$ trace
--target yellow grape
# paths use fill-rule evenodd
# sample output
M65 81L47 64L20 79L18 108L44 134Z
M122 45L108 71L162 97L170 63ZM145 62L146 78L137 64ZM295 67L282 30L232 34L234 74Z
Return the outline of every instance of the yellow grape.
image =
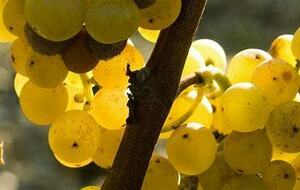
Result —
M294 36L289 34L285 34L277 37L272 43L270 48L268 52L274 57L272 58L281 59L285 61L294 67L295 67L296 63L296 57L293 55L291 47L292 41Z
M65 77L64 83L71 87L82 89L83 87L83 85L80 75L69 71L66 78Z
M273 59L263 63L256 68L253 74L252 78L252 82L258 86L263 92L268 100L274 105L279 105L279 104L293 99L296 95L299 89L300 79L297 72L291 65L286 62L279 59Z
M168 160L168 159L158 155L153 155L150 161L144 181L142 186L142 190L178 190L178 186L179 174L174 168Z
M185 78L194 73L197 71L201 70L200 69L205 67L205 63L204 60L199 52L194 48L190 48L189 52L186 59L182 74L182 78Z
M294 32L294 37L291 44L292 51L295 57L299 60L300 60L300 29L299 27L295 33Z
M216 42L212 40L208 39L201 39L197 40L192 43L192 47L194 47L202 56L203 57L206 64L207 65L212 65L222 70L223 71L225 71L227 67L227 62L226 55L222 47Z
M16 73L14 80L14 89L17 96L19 97L22 89L25 84L26 84L29 79L26 77L18 73Z
M267 136L263 130L257 130L252 132L246 133L232 131L226 139L224 145L224 156L226 161L231 168L236 171L243 174L250 175L254 175L264 170L264 169L268 164L271 160L272 156L272 146Z
M147 40L153 43L157 43L156 42L160 33L160 30L153 30L145 29L141 27L139 27L138 30L142 37Z
M25 0L7 0L4 6L2 14L2 18L3 22L6 27L8 31L17 36L22 36L24 33L24 28L26 21L24 13L24 10Z
M234 130L242 132L249 132L263 127L267 121L269 114L271 110L271 106L265 97L261 90L251 83L237 83L228 88L223 95L221 101L221 111L222 111L225 123L228 127Z
M93 38L99 42L108 44L122 41L128 39L133 33L137 31L138 27L139 17L139 10L137 6L133 0L90 0L87 7L87 13L85 22L86 28L88 32Z
M118 150L125 128L123 128L115 130L111 130L103 128L101 128L101 133L100 137L101 141L96 153L93 157L93 162L99 166L100 167L108 169L111 168L116 154Z
M128 98L124 89L113 89L101 88L96 94L94 98L91 103L90 112L96 120L98 124L105 128L110 129L119 129L125 127L126 123L126 118L128 117L129 111L128 107L127 106Z
M232 178L226 183L222 189L223 190L267 190L264 186L262 180L255 176L242 175L240 176L236 176Z
M27 64L32 51L27 41L23 38L18 38L12 43L11 48L11 58L12 66L16 72L17 72L25 76L27 76L26 68L26 64Z
M156 2L152 5L147 8L143 9L140 10L141 15L140 22L140 27L147 29L154 30L161 30L166 28L172 24L177 18L181 10L181 0L156 0Z
M276 160L271 162L270 162L266 168L262 173L262 180L266 188L272 190L293 190L293 188L296 182L296 173L294 168L288 163L284 161L280 160Z
M68 162L60 158L56 155L54 154L55 157L58 162L63 165L70 168L79 168L87 165L91 163L92 161L92 159L88 159L82 162Z
M99 190L102 188L99 186L87 186L80 189L81 190Z
M298 102L288 101L277 106L273 109L271 113L268 121L266 125L266 130L269 138L272 144L278 149L285 152L290 153L295 153L300 152L300 103Z
M283 160L289 162L290 162L297 158L300 153L287 153L280 150L273 146L273 153L272 160Z
M46 88L52 88L58 85L64 81L68 73L68 70L65 65L60 55L49 56L43 55L40 54L33 51L32 52L30 56L29 55L28 61L26 64L26 71L27 75L32 82L41 87Z
M228 67L226 74L228 77L231 83L246 82L250 82L254 71L259 64L267 60L271 60L273 58L268 53L262 50L258 49L246 49L236 54L231 60Z
M32 28L41 36L49 40L54 41L63 41L71 38L77 34L81 29L83 25L86 12L86 5L84 0L50 0L26 0L25 7L25 15L26 19Z
M45 89L46 88L41 88L28 81L24 86L21 92L20 97L20 105L23 112L28 119L33 123L39 125L48 125L52 123L56 118L64 112L67 106L68 96L66 88L62 85L56 86L58 87Z
M142 55L137 48L134 47L128 44L127 45L123 51L120 55L116 57L106 61L101 60L93 71L93 74L95 79L99 85L105 88L125 88L129 85L128 81L129 77L126 74L127 68L127 64L131 65L130 66L131 71L137 70L142 68L145 64L144 59Z
M206 170L212 165L216 155L217 148L217 144L215 139L212 133L206 128L202 125L195 123L188 123L176 129L172 134L168 140L166 145L168 158L176 170L183 174L190 175L194 175L202 173Z
M86 101L84 94L84 90L82 88L78 88L65 84L64 87L65 85L68 95L68 104L66 110L66 111L73 110L83 110L85 105Z
M3 22L3 16L2 16L4 5L5 7L6 0L0 0L0 42L11 42L17 38L17 37L9 32L6 28Z
M235 175L235 173L227 164L224 157L223 152L218 152L215 160L212 166L207 170L198 176L199 182L204 189L213 190L220 190L226 183L229 179Z
M101 141L100 136L100 127L91 115L84 111L78 110L74 110L63 113L59 116L53 123L49 131L48 138L49 144L51 149L55 155L65 162L74 163L74 164L83 163L87 163L94 156Z

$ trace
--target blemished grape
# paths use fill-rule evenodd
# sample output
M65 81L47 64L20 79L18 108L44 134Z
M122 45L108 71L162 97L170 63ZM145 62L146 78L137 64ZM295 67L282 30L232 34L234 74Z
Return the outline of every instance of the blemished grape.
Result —
M266 97L272 105L279 105L279 104L293 99L296 95L298 91L300 85L300 79L297 72L291 65L284 61L279 59L272 59L261 64L256 68L253 74L252 78L252 82L258 86L263 92Z
M147 8L143 9L140 10L141 15L140 22L140 27L147 29L154 30L161 30L166 28L175 22L181 10L181 0L156 0L156 2L152 5Z
M270 162L266 168L262 173L262 180L267 189L274 190L293 190L293 188L296 182L296 173L294 168L288 163L284 161L280 160L276 160L271 162Z
M262 50L258 49L246 49L236 54L231 60L228 66L228 68L226 74L228 77L231 83L246 82L251 82L252 76L254 71L258 65L267 60L271 60L272 56L266 52Z
M56 155L54 153L54 156L58 162L64 166L71 168L78 168L83 167L91 163L92 161L92 159L88 159L82 162L68 162L61 159Z
M78 88L67 84L64 84L68 93L68 104L66 110L66 111L73 110L83 110L84 106L86 102L86 100L84 94L84 90L82 88Z
M31 49L29 46L29 45L25 39L21 38L18 38L12 43L11 48L11 58L12 66L16 72L21 74L24 76L28 75L27 74L26 69L26 65L28 61L32 50Z
M84 111L78 110L73 110L64 113L57 118L50 127L48 137L50 147L54 154L62 160L66 162L75 163L82 163L92 158L96 152L99 145L101 141L100 136L100 127L91 115Z
M77 34L81 29L83 25L86 12L86 5L84 0L50 0L26 0L25 7L25 16L31 27L41 36L49 40L54 41L63 41L71 38Z
M215 160L212 166L207 170L202 173L203 174L198 175L199 182L203 188L203 189L214 190L218 190L222 189L222 188L230 178L232 178L235 174L234 170L231 169L227 164L224 157L223 152L218 152Z
M268 121L266 127L267 134L272 144L278 149L288 153L293 153L300 152L300 103L291 101L288 101L277 106L273 109L271 113Z
M292 51L295 57L299 60L300 60L300 29L299 27L295 33L294 32L294 37L291 44Z
M272 145L269 140L267 136L263 130L258 130L251 132L247 133L243 133L234 131L229 134L225 141L224 146L224 156L227 163L232 169L240 173L248 175L254 175L264 170L264 169L268 164L271 160L272 156Z
M39 35L32 29L28 23L26 24L25 25L25 35L28 42L32 49L37 52L41 54L47 55L49 56L58 54L62 53L62 52L67 45L69 41L61 41L57 42L48 40L44 38Z
M81 190L99 190L102 188L99 186L87 186L80 189Z
M61 56L59 55L50 56L42 55L31 50L31 54L28 58L28 60L26 64L26 73L31 82L32 82L37 85L44 88L51 88L55 87L60 84L64 81L68 73L68 70L63 61Z
M265 97L261 90L251 83L237 83L228 88L223 95L221 101L221 110L223 114L225 125L230 128L237 131L244 132L249 132L263 127L267 121L271 110L271 106Z
M3 22L3 18L2 14L4 6L6 2L6 0L1 0L0 3L0 42L11 42L13 41L18 37L14 35L9 32L5 26Z
M226 55L222 47L216 42L212 40L208 39L200 39L198 40L197 40L192 43L192 47L193 47L201 54L204 59L206 65L212 65L222 70L223 71L225 71L227 67L227 62Z
M274 57L272 58L281 59L285 61L294 67L295 67L296 63L296 57L293 55L291 47L292 39L293 41L294 36L290 34L286 34L278 36L274 41L273 41L269 50L267 51Z
M94 98L91 103L90 112L96 120L100 126L101 126L108 129L118 129L122 128L126 126L126 119L128 116L129 110L127 106L128 98L124 89L115 89L101 88L96 94Z
M131 71L134 71L140 69L144 66L145 62L143 57L141 53L140 53L138 49L128 44L127 45L120 55L119 55L112 59L105 61L100 61L93 71L93 75L95 79L99 85L105 88L125 88L127 87L129 83L128 82L129 78L126 74L127 68L127 64L131 65L130 66Z
M176 129L172 134L168 140L166 145L168 158L171 163L178 172L188 175L194 175L199 174L203 172L209 168L213 164L216 154L217 148L217 144L215 139L212 133L206 128L203 125L195 123L188 123Z
M172 190L177 190L178 188L178 184L179 174L174 168L169 161L169 160L161 156L155 155L153 155L150 161L144 181L142 186L142 190L154 190L152 189L159 190L167 190L165 189Z
M156 43L157 40L160 33L160 30L153 30L145 29L141 27L139 27L138 30L141 36L145 39L149 41L149 42Z
M109 44L119 42L128 39L133 33L137 31L138 27L139 17L139 10L137 6L133 0L90 0L87 7L87 11L85 23L87 31L93 38L99 42Z
M27 82L29 80L28 77L26 77L18 73L16 73L14 80L14 89L17 96L19 97L22 89L23 87Z
M65 64L68 69L69 70L75 73L85 73L93 69L98 63L98 59L96 55L92 52L88 46L88 35L86 31L82 30L77 36L70 40L70 42L67 47L63 50L62 57L63 60Z
M52 123L56 118L64 112L67 106L68 100L68 96L67 91L63 85L59 85L54 88L41 88L35 85L29 81L24 86L21 92L20 97L20 105L23 112L26 117L33 123L39 125L48 125Z
M182 75L182 77L183 79L189 76L197 71L201 70L200 69L205 67L205 63L203 57L201 55L195 48L191 47L187 56L183 70Z
M248 175L250 176L244 175L240 175L242 176L236 176L232 178L226 183L222 189L223 190L267 190L264 185L261 179L255 176Z
M17 36L22 36L24 33L24 28L26 21L24 13L24 8L25 0L7 0L4 6L2 14L2 18L3 22L6 27L8 31Z
M111 168L116 154L118 150L125 128L123 128L115 130L110 130L103 128L102 127L100 137L101 141L96 153L93 157L93 162L99 166L99 167L106 168L106 169Z

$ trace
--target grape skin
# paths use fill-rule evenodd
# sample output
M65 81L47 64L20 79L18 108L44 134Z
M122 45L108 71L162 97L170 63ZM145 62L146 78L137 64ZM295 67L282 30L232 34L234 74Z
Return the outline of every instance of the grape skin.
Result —
M27 76L26 65L29 60L30 54L31 56L31 51L32 51L29 45L25 39L21 38L17 38L12 44L11 47L11 58L12 66L16 72L22 74L23 76Z
M139 27L138 30L141 36L145 39L149 41L149 42L156 43L157 40L160 33L160 30L153 30L145 29L141 27Z
M5 43L14 41L14 40L18 37L14 35L9 32L3 22L3 16L2 16L4 5L5 7L6 0L0 0L0 42L4 42Z
M299 60L300 60L300 28L298 28L294 35L294 38L293 38L291 46L292 50L293 53L295 57Z
M223 190L266 190L266 189L261 180L255 176L249 176L243 175L245 176L236 176L232 178L226 183L222 189Z
M14 89L17 96L19 97L22 89L25 84L26 84L29 79L26 77L18 73L16 73L14 80Z

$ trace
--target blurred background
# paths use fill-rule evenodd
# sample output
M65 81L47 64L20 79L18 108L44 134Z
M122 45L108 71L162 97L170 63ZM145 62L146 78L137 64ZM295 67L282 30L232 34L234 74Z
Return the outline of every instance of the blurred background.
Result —
M4 140L5 144L4 155L6 165L0 168L0 190L77 190L81 187L87 185L100 183L103 178L105 171L93 164L80 169L69 169L59 164L55 159L49 149L47 138L47 128L34 126L27 121L23 116L20 110L18 100L13 90L13 82L14 74L10 65L10 44L0 44L0 140ZM300 25L300 0L208 0L208 5L198 30L196 38L207 38L215 40L224 48L228 58L241 50L249 48L257 48L268 50L272 40L281 34L292 34ZM146 60L152 52L153 44L146 42L137 33L132 39L135 44L142 52Z

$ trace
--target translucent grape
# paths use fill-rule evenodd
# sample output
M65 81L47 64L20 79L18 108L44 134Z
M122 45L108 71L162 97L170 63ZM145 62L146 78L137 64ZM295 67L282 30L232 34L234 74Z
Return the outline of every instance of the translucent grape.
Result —
M71 38L77 34L83 26L86 9L86 5L84 0L54 0L50 1L48 0L26 0L25 7L25 15L26 19L32 28L41 36L49 40L56 41L63 41Z
M291 44L292 51L295 57L299 60L300 60L300 28L298 28L294 35L294 37Z
M293 190L293 188L296 182L296 174L294 168L288 163L284 161L280 160L275 160L268 164L268 167L264 170L262 174L262 178L263 182L267 189L278 190Z
M197 40L192 43L192 47L194 47L202 56L203 57L206 64L207 65L213 65L223 71L225 71L227 67L227 62L226 55L222 47L216 42L212 40L208 39L200 39L198 40Z
M263 92L267 99L274 105L278 105L281 103L291 100L295 97L297 93L299 88L300 80L296 70L288 63L278 59L273 59L259 65L255 70L252 77L252 82L256 84Z
M166 158L162 157L163 156L154 155L151 159L149 164L145 178L143 183L142 190L167 190L165 189L172 190L177 190L178 188L178 183L179 175L178 173Z
M194 73L197 71L201 70L200 69L205 67L205 63L200 53L194 48L190 48L189 52L186 59L182 74L182 78L185 78Z
M140 10L141 15L140 22L140 27L147 29L154 30L161 30L168 27L169 26L176 20L181 10L181 0L156 0L156 2L152 5L147 8L143 9Z
M287 153L280 150L273 146L273 153L272 160L281 160L285 161L290 162L297 158L298 155L299 157L300 153Z
M243 133L232 131L226 139L224 145L224 156L226 161L231 168L237 172L249 175L254 175L262 171L268 164L271 160L272 156L272 146L265 133L263 130L258 130L251 132L247 133Z
M119 129L125 126L126 124L126 119L128 116L129 111L127 106L128 98L125 92L125 90L121 89L113 89L101 88L96 94L91 104L90 112L96 120L98 124L105 128L110 129Z
M278 149L288 153L293 153L300 152L300 103L291 101L289 101L275 107L272 111L270 115L269 119L266 125L267 134L272 144Z
M237 83L228 88L223 95L221 101L221 110L223 113L224 120L226 125L230 128L237 131L244 132L249 132L263 127L267 121L269 114L271 110L271 106L263 94L262 91L255 86L251 83Z
M73 110L64 113L57 118L52 125L49 131L48 139L50 147L54 154L62 160L66 162L73 163L83 163L89 160L94 156L101 141L100 136L100 128L92 116L87 113L88 112L77 110Z
M226 183L222 189L223 190L267 190L264 186L262 180L255 176L250 176L244 175L246 176L241 175L243 176L236 176L232 178Z
M25 76L27 75L26 70L26 65L29 59L31 52L32 51L27 42L27 41L22 38L18 38L12 43L11 48L11 56L12 66L16 72L17 72Z
M22 89L25 84L26 84L29 79L26 77L18 73L16 73L14 80L14 89L17 96L19 97Z
M68 104L66 110L66 111L73 110L83 110L84 106L86 102L85 95L84 97L84 92L82 88L77 88L73 86L69 86L68 84L63 85L65 86L68 93Z
M167 154L170 161L176 170L183 174L192 175L200 174L206 170L212 165L216 155L217 147L216 141L212 133L206 128L202 125L195 123L190 123L182 126L176 129L168 140L167 143Z
M64 112L67 106L68 99L68 95L66 90L63 85L59 85L54 88L49 88L47 89L39 87L28 81L24 86L21 92L20 97L20 105L23 112L28 119L33 123L39 125L48 125L52 123L56 118Z
M64 81L64 83L68 85L69 86L76 88L83 89L83 85L80 75L72 72L68 72L68 74Z
M99 190L102 188L98 186L87 186L80 189L81 190Z
M100 136L101 141L96 153L93 157L93 159L94 163L98 165L99 167L106 168L106 169L111 168L116 154L118 150L125 128L114 130L110 130L103 128L101 130L101 138Z
M250 82L254 71L259 64L267 60L271 60L273 58L268 53L262 50L258 49L246 49L236 54L231 60L228 67L226 74L228 77L231 83L246 82Z
M139 51L139 50L132 46L128 44L121 54L112 59L105 61L100 61L93 71L93 73L94 77L98 84L105 88L125 88L129 85L128 81L129 77L126 74L127 68L127 64L131 65L130 66L131 71L137 70L142 68L144 65L144 59L142 55Z
M88 4L87 10L86 21L85 19L86 28L88 32L93 38L99 42L104 43L111 44L109 43L114 43L128 39L133 33L137 31L138 27L139 17L139 10L136 4L131 0L91 0Z
M294 36L289 34L285 34L277 37L272 43L270 48L268 52L274 57L272 58L281 59L285 61L294 67L295 67L296 63L296 57L293 55L291 47L291 44Z
M152 30L146 29L139 27L138 30L142 37L149 41L153 43L157 43L156 42L160 33L160 30Z
M0 0L0 42L10 42L14 41L17 37L9 32L6 28L3 22L3 17L2 15L4 6L6 2L6 0Z
M55 157L58 162L64 166L71 168L78 168L83 167L91 163L92 161L92 159L88 159L82 162L68 162L61 159L56 155L54 154Z
M2 14L2 18L3 22L6 27L8 31L17 36L22 36L24 33L24 27L26 22L24 12L24 8L25 0L7 0L4 6Z

